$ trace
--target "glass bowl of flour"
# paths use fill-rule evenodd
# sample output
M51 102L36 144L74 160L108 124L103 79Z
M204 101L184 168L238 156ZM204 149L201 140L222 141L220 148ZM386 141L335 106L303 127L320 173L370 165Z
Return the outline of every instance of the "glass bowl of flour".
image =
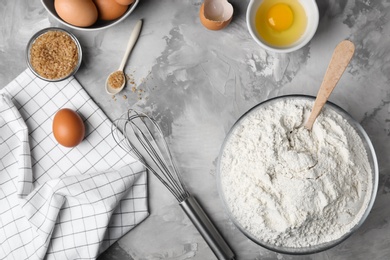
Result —
M217 176L218 190L226 210L233 223L248 237L259 245L277 252L291 254L307 254L319 252L330 248L342 242L362 225L369 213L375 200L378 183L378 164L372 144L364 129L347 113L337 106L329 102L325 106L316 120L311 132L303 127L314 103L314 97L297 95L274 98L259 104L248 111L236 122L228 134L222 146L218 162L218 172Z

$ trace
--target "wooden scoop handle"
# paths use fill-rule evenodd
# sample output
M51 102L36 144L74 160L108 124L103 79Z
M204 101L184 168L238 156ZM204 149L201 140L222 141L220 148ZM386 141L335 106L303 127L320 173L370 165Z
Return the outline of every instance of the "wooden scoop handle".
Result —
M337 45L334 51L321 85L315 101L309 118L305 125L305 129L311 130L314 122L324 106L333 90L344 72L350 61L354 53L355 47L353 43L348 40L344 40Z

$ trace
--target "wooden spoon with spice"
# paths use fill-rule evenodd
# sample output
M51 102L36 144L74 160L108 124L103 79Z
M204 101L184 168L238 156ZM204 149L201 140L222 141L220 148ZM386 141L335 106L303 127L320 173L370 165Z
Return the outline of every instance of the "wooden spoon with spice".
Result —
M125 73L124 72L124 68L130 54L130 53L134 46L137 40L141 30L142 24L142 20L139 20L136 24L130 36L125 53L119 68L117 71L115 71L109 75L106 81L105 88L107 93L111 95L114 95L118 93L124 88L126 81Z

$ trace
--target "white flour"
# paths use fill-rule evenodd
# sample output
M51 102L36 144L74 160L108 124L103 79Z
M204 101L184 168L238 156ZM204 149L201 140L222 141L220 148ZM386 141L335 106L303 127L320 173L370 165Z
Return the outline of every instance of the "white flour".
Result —
M220 162L220 173L222 191L229 208L238 223L255 237L271 245L293 247L304 247L316 245L340 238L358 223L368 204L372 187L371 170L363 143L354 129L339 115L331 109L324 109L317 119L311 133L302 127L311 110L313 103L308 100L291 100L289 101L278 101L274 104L251 112L231 134L226 144Z

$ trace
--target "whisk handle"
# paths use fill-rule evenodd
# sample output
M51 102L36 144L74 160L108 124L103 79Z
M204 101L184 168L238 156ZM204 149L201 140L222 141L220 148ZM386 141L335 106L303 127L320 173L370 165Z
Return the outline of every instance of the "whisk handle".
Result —
M192 222L214 253L219 260L234 260L235 258L233 251L231 250L229 246L220 234L209 218L194 197L190 196L179 204Z

